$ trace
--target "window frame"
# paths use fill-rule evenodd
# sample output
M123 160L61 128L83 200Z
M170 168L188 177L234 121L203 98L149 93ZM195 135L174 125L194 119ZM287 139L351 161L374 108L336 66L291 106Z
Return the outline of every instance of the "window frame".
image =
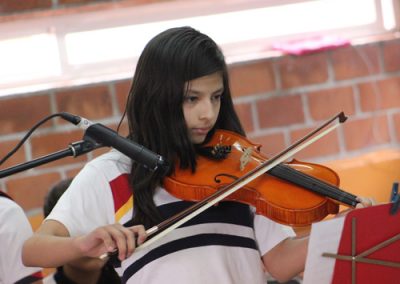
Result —
M279 7L285 5L294 5L300 3L314 3L319 2L310 0L303 1L295 0L240 0L202 1L198 0L186 1L165 1L142 5L131 6L126 4L116 5L100 5L89 8L76 8L64 11L35 13L31 16L23 16L19 19L3 20L0 24L0 43L4 40L27 36L35 34L45 34L54 36L57 42L61 74L51 74L38 78L28 78L15 82L0 82L0 95L14 94L55 88L128 78L132 76L137 57L131 57L85 64L71 64L68 59L67 39L70 34L93 30L170 20L178 18L182 15L195 17L209 14L233 12L266 7ZM368 0L374 2L377 10L376 22L358 27L347 27L331 31L325 30L325 34L334 34L353 40L361 38L399 30L400 5L398 0ZM232 43L222 47L227 56L227 62L231 63L262 58L271 55L271 46L273 42L297 40L304 38L309 38L321 34L321 31L312 31L302 33L254 39ZM392 1L394 9L395 25L392 30L385 30L382 12L382 1ZM319 0L328 2L337 0ZM361 2L366 0L353 0ZM20 68L24 67L22 62Z

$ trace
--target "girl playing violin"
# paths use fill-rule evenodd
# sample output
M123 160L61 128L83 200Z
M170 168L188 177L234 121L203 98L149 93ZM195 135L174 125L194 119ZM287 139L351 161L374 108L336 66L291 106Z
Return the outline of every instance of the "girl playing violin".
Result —
M279 281L287 281L304 270L308 238L297 238L291 229L255 213L253 207L237 202L225 201L207 210L148 247L135 252L136 243L140 245L146 240L146 229L158 224L163 220L187 208L192 203L173 197L163 187L163 176L157 171L151 172L114 149L107 153L89 162L75 178L69 188L35 234L25 244L23 252L24 263L29 266L56 267L85 256L96 257L117 249L119 262L115 265L124 283L266 283L266 271ZM173 174L176 167L191 169L195 173L199 146L210 138L216 129L228 130L246 136L234 108L229 87L227 67L222 53L214 41L207 36L189 27L180 27L166 30L155 37L148 43L139 59L128 99L126 110L129 126L129 138L164 157L171 166L167 175ZM359 206L371 206L371 200L359 199Z

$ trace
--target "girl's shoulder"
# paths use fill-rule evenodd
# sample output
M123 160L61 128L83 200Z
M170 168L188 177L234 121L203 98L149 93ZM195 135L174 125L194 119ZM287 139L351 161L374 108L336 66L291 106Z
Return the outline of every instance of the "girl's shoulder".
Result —
M89 162L89 164L98 163L112 163L125 164L130 166L131 164L131 159L127 156L117 150L113 149L112 149L107 152L98 156Z
M113 149L95 158L87 163L85 167L93 170L97 172L101 172L107 175L118 175L130 172L132 163L131 159L117 150Z

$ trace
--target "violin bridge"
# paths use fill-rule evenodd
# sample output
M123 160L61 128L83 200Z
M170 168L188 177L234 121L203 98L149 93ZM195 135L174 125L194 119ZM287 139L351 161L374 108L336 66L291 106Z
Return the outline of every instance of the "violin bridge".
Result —
M246 148L243 148L243 153L241 157L240 158L240 170L243 171L245 167L248 163L250 160L251 155L253 151L254 150L250 147Z

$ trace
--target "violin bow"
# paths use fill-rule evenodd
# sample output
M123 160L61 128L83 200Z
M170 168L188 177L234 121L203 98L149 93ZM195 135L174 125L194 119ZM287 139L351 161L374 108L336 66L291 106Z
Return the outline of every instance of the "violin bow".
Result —
M183 224L187 222L209 208L252 181L284 161L288 159L295 154L337 128L340 124L345 122L348 119L342 111L322 125L309 133L288 147L257 167L247 173L240 178L193 205L181 212L164 221L157 225L150 228L146 231L147 236L149 236L159 233L142 244L136 247L135 251L139 251L149 246ZM328 128L326 127L335 121L337 122ZM110 254L106 254L99 258L103 258Z

